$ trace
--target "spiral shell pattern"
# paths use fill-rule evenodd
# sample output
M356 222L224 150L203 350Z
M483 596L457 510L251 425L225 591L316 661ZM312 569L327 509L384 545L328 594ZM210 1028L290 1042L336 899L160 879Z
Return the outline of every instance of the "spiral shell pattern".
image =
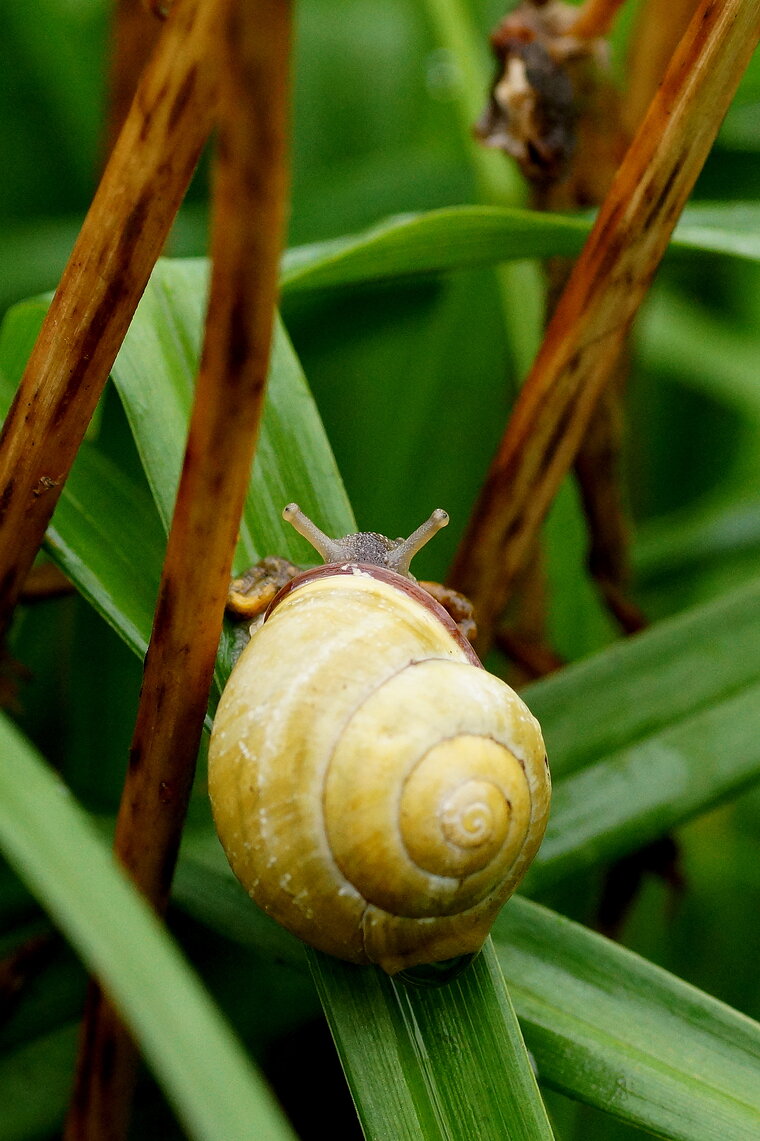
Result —
M305 941L354 962L378 962L389 972L478 950L497 912L524 873L542 838L548 812L550 786L540 728L524 704L506 684L475 665L430 605L357 567L357 573L305 582L283 599L240 657L220 703L209 753L209 783L217 828L234 872L261 906Z

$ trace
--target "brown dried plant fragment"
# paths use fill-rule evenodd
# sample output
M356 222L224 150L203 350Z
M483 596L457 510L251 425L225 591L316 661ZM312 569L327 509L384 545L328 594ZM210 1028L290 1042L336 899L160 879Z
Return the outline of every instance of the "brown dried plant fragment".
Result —
M106 154L112 150L129 112L139 79L155 47L161 32L161 24L144 6L132 0L116 0L112 15L109 69L109 88Z
M760 0L703 0L681 41L643 123L629 149L554 314L536 361L520 394L453 567L451 582L473 600L480 629L480 653L490 647L493 631L557 489L576 456L594 408L609 378L609 364L614 361L664 252L677 219L701 169L725 113L760 36Z
M39 334L0 437L0 632L5 630L122 341L182 199L210 128L215 95L211 70L204 53L213 6L196 0L176 0L176 7L165 28L154 57L143 76L123 130L114 149Z
M539 9L527 3L506 18L493 38L504 70L505 29L509 30L512 43L541 42L566 85L572 146L563 164L550 171L523 164L524 172L533 184L533 205L540 210L573 210L599 204L606 195L630 140L623 126L622 99L609 74L607 43L602 37L609 31L621 0L590 0L580 9L554 2ZM622 487L623 382L628 356L623 352L606 367L619 381L606 387L593 413L574 466L589 530L589 569L609 609L626 631L643 627L644 619L627 597L629 525ZM544 640L526 591L536 594L536 575L525 575L508 617L510 634L498 640L503 649L508 642L522 658L522 644L533 658L534 648ZM565 258L548 259L549 313L553 310L567 282L573 263ZM538 104L542 93L533 86L535 77L528 71L523 96ZM540 559L534 554L531 558L540 576ZM508 61L507 70L515 70L514 61ZM543 654L550 663L552 653Z
M502 150L514 158L533 187L536 207L555 209L593 204L600 201L607 189L606 175L611 161L616 168L624 150L619 138L607 125L615 122L614 107L618 97L608 77L608 47L600 31L578 31L579 13L577 7L554 0L542 5L525 2L504 18L490 38L498 70L487 107L475 130L485 145ZM553 196L551 204L543 200L547 193Z
M137 885L159 912L166 906L189 796L229 584L230 570L263 407L276 302L279 259L284 226L291 14L287 0L217 0L206 5L210 20L206 49L218 68L220 100L212 232L212 276L203 350L183 467L167 549L125 785L116 826L115 850ZM112 1005L94 986L88 1000L75 1093L66 1130L68 1141L102 1141L126 1136L134 1072L134 1049Z

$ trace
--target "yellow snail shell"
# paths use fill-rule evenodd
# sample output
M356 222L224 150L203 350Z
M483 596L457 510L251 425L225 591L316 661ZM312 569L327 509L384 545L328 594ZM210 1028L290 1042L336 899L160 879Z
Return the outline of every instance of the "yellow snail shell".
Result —
M377 963L389 972L479 951L501 906L522 878L542 839L549 810L550 784L540 726L514 691L484 670L446 612L407 576L375 565L347 562L306 572L281 594L239 658L219 704L209 752L209 784L216 827L234 873L264 910L307 943L354 963Z

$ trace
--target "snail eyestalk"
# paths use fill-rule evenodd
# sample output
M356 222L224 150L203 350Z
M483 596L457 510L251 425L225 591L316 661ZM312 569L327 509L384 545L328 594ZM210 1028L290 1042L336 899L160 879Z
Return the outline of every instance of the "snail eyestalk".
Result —
M449 524L449 514L444 509L436 509L431 515L428 520L415 530L407 539L402 541L388 556L388 563L391 568L402 574L408 574L411 561L421 548L440 530Z
M386 567L406 577L410 577L409 568L412 558L435 534L449 522L448 513L440 508L434 511L428 520L415 530L409 538L393 541L373 532L363 532L347 535L339 539L332 539L319 529L303 512L297 504L291 502L283 510L283 518L305 537L327 564L350 561L373 564Z
M340 561L343 556L343 549L340 543L332 539L319 529L315 523L304 513L296 503L290 503L283 509L282 516L300 534L310 543L326 563Z

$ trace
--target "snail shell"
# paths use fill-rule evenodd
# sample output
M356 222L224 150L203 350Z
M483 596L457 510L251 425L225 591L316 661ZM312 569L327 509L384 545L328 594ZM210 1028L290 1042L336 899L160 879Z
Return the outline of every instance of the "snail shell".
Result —
M262 908L304 941L354 963L377 963L389 973L478 951L500 907L516 887L541 842L549 809L550 785L541 730L523 702L505 683L485 671L445 610L404 573L368 563L345 562L306 571L281 591L235 666L219 705L209 752L209 784L216 827L234 873Z

